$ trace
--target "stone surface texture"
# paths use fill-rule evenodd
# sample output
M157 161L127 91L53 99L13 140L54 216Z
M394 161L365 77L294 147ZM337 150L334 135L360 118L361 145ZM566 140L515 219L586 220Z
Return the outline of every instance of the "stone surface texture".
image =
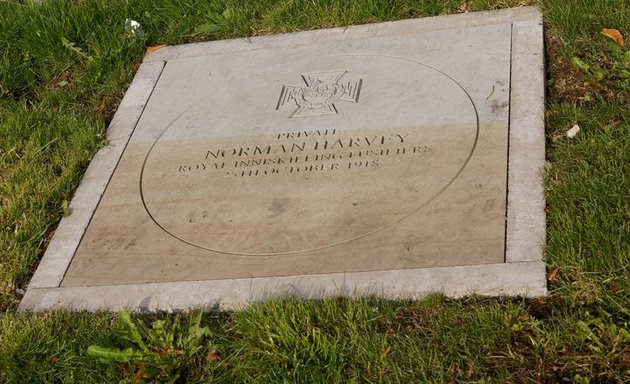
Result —
M537 7L522 8L170 47L147 55L108 130L109 145L95 156L70 206L71 214L62 220L20 306L26 310L45 310L56 307L94 310L99 308L176 309L204 306L236 307L283 293L308 298L342 294L350 295L377 294L392 298L414 298L437 291L453 296L472 294L540 296L546 293L545 269L542 260L545 226L542 172L544 165L544 83L542 19Z

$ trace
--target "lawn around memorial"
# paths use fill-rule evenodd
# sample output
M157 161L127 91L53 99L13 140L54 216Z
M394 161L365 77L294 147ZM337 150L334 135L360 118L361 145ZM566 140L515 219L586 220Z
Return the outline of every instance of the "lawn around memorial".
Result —
M630 39L630 4L625 0L569 0L319 1L147 1L125 2L116 0L79 2L47 1L32 4L10 1L0 4L0 251L0 382L227 382L570 382L630 382L630 129L630 50L613 30ZM240 311L145 315L56 311L42 314L19 313L15 311L60 218L71 213L67 206L93 154L105 144L105 131L148 47L342 26L537 4L544 14L547 71L546 152L547 245L545 251L549 296L537 299L469 297L455 300L436 295L417 302L334 298L321 301L275 300ZM125 29L126 18L139 22L143 32Z

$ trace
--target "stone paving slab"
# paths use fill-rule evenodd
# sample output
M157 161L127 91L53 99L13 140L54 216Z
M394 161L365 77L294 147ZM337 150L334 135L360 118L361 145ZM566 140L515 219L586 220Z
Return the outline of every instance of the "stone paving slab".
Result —
M353 296L375 294L391 298L416 298L433 291L456 296L471 294L539 296L546 293L545 269L542 258L545 230L542 172L544 165L544 58L541 14L536 7L512 9L169 47L147 55L108 129L109 144L96 155L55 234L20 306L21 310L128 308L155 310L215 306L233 308L272 296L288 294L311 298L342 294Z

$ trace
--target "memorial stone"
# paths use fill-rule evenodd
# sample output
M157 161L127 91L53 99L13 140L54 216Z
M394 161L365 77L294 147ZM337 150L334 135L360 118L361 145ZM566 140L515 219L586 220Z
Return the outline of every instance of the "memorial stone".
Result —
M451 16L170 47L148 54L109 129L110 144L96 156L71 205L72 214L62 221L21 305L25 309L41 310L60 306L89 309L122 307L156 309L215 305L238 306L274 295L292 294L301 297L377 294L389 297L418 297L434 290L457 296L469 293L538 295L546 293L540 246L544 240L544 215L540 171L544 162L542 22L537 8L527 8Z

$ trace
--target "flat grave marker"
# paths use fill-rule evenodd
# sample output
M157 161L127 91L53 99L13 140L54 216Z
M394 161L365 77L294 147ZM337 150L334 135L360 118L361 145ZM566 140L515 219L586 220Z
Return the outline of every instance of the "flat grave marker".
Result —
M235 307L272 296L290 294L305 297L376 294L394 298L418 297L434 290L458 297L469 293L537 296L546 293L545 269L541 259L545 228L541 171L544 164L544 69L541 16L537 8L525 8L449 16L169 47L147 55L108 130L109 145L96 155L70 206L71 214L62 220L22 302L21 309L40 310L59 307L94 309L105 308L180 309L199 306Z

